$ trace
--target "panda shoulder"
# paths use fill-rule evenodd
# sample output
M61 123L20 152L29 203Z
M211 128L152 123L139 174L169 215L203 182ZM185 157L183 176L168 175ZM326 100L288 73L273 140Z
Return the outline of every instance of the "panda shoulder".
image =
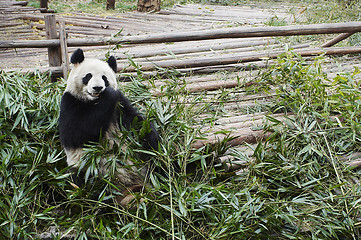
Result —
M117 90L119 98L119 103L126 108L131 107L132 105L132 103L130 101L121 91Z
M118 102L121 97L121 92L117 90L110 87L108 87L102 92L102 96L101 99L108 102Z
M64 93L61 99L61 105L65 106L71 104L73 104L78 101L76 97L74 96L69 92L64 92Z

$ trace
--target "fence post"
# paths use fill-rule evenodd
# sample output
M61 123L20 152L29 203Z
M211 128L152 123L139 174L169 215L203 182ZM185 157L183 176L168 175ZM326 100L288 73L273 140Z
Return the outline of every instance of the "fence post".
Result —
M48 0L40 0L40 8L43 8L48 9Z
M57 31L55 15L51 14L52 15L47 15L44 17L45 21L46 35L47 39L59 39L59 37ZM49 67L56 67L61 66L62 60L61 55L61 51L60 46L56 47L49 47L48 50L48 55ZM56 77L57 78L61 76L61 74L53 74L51 75L52 81L56 81Z
M62 20L59 24L60 29L59 30L59 35L61 52L62 62L63 77L66 82L69 69L69 62L68 53L67 42L67 38L65 26L65 22L63 21Z

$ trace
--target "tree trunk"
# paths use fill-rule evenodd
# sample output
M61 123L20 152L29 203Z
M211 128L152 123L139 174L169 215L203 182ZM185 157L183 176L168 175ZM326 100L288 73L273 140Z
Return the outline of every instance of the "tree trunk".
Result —
M137 11L142 12L159 12L160 10L160 0L138 0L137 9Z
M111 9L112 10L116 9L115 8L115 0L107 0L106 9L109 10Z

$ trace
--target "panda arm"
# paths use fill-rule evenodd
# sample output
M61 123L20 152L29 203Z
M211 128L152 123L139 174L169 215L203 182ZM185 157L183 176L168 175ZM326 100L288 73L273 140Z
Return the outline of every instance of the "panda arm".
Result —
M128 130L131 128L132 124L136 123L137 122L141 122L145 120L144 118L138 111L124 95L119 91L118 90L119 98L119 108L120 112L119 112L121 120L121 124ZM159 135L155 128L153 123L151 121L150 124L150 132L146 135L144 139L143 146L146 149L151 149L158 150Z
M111 122L115 107L118 101L118 94L114 91L104 91L104 92L97 102L84 102L74 97L69 92L65 92L62 98L59 120L59 125L60 137L62 144L65 148L69 148L74 149L82 147L84 143L90 142L95 142L99 141L102 132L106 132Z

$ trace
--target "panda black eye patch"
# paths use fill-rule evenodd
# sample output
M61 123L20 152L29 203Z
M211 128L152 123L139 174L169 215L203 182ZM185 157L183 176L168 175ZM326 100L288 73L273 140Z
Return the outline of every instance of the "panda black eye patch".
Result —
M102 77L103 81L104 80L106 88L107 87L109 86L109 82L106 76L104 74Z
M83 84L88 84L89 80L92 78L92 74L90 73L89 73L85 75L82 80Z

